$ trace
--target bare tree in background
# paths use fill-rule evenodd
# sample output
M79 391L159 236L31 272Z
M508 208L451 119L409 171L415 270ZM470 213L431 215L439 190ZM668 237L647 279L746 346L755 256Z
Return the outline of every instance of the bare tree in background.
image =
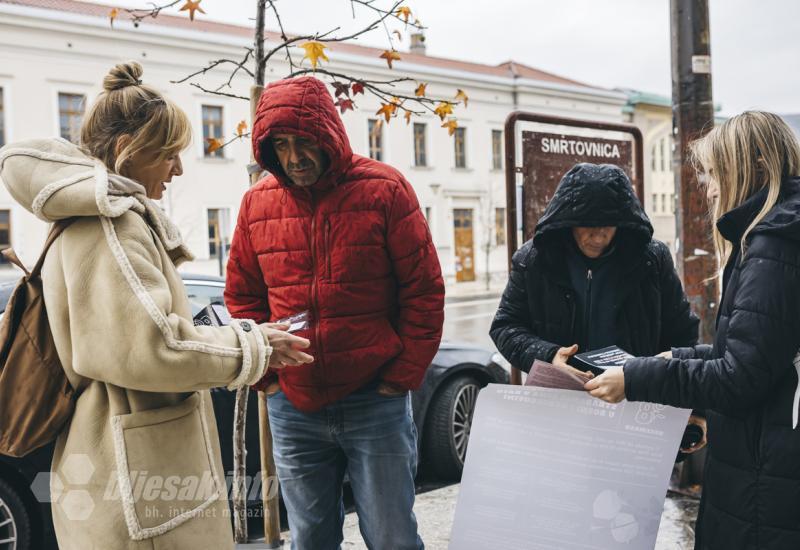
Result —
M383 29L389 46L378 56L386 61L389 69L394 69L393 63L403 58L395 46L409 29L422 32L424 28L403 0L341 0L343 16L355 19L358 9L371 15L368 23L352 34L339 34L340 27L305 35L291 36L286 33L276 0L255 0L257 11L254 26L253 47L245 47L239 59L223 58L209 61L206 66L172 82L189 84L205 93L250 101L251 121L240 121L234 135L223 138L206 138L206 150L211 153L237 140L249 138L256 107L265 84L266 64L277 55L285 68L284 79L309 74L326 79L333 90L336 105L342 114L354 110L358 96L369 94L379 100L380 107L376 113L385 125L401 115L408 125L412 118L429 112L439 116L443 126L452 136L458 125L453 109L462 103L466 108L469 96L462 90L456 90L451 98L434 98L427 95L427 84L402 75L390 79L376 80L345 72L335 72L327 69L329 45L354 40L368 33ZM258 393L265 541L272 548L280 547L280 531L278 511L277 491L271 489L276 481L265 395ZM249 388L241 388L236 397L234 435L234 471L233 494L236 543L247 542L244 433ZM197 13L204 14L200 0L176 0L162 3L150 2L147 7L139 9L113 8L109 13L111 27L116 21L130 20L136 28L173 7L186 12L193 22ZM203 80L211 70L226 67L230 69L227 80L216 86L204 85ZM254 80L248 96L235 88L235 77L243 73ZM251 185L256 183L261 174L252 157L248 170ZM267 16L277 29L277 33L265 32ZM407 91L410 83L414 93L399 91L400 84Z

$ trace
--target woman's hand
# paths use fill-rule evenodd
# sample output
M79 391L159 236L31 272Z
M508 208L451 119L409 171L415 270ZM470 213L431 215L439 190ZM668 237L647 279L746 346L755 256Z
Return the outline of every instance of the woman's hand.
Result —
M625 387L623 367L613 367L608 369L601 375L587 382L584 387L593 396L611 403L618 403L625 399Z
M315 358L299 350L308 348L311 345L309 340L291 334L287 332L290 325L286 324L267 323L258 326L259 328L273 350L269 360L269 368L279 370L289 366L297 366L313 362Z
M666 351L658 354L656 357L671 360L669 359L673 359L673 355L671 349L670 351Z

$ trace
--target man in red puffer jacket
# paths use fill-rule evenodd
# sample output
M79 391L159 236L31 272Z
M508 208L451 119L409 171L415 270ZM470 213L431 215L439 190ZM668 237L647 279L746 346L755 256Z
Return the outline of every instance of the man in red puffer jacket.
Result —
M308 329L297 334L309 338L314 363L273 370L255 387L267 393L276 464L295 548L315 550L336 549L342 540L341 489L344 473L348 472L363 535L370 548L422 549L413 511L417 445L408 392L419 387L440 343L444 314L444 288L438 256L412 187L398 171L382 163L353 154L342 121L324 84L315 78L303 77L274 82L264 91L258 106L252 134L255 158L270 174L244 195L228 262L225 301L233 317L251 318L260 324L308 311L312 319Z

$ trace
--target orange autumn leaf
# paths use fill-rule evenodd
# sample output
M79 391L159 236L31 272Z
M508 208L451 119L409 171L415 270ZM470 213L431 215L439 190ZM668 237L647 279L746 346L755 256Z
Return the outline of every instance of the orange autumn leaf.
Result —
M455 118L450 118L449 120L441 125L442 128L446 128L448 129L448 133L451 137L455 132L455 131L458 126L457 122Z
M406 121L407 125L409 124L412 116L412 111L406 111L404 116Z
M185 4L181 7L179 11L189 11L190 20L194 21L195 12L199 12L203 14L207 13L200 7L201 0L186 0Z
M468 97L466 93L461 89L458 89L455 98L456 101L463 101L465 109L468 105Z
M315 41L311 41L300 45L299 47L303 48L306 52L303 59L309 58L313 69L316 69L319 60L329 61L329 60L325 53L326 46L323 43Z
M207 146L207 153L210 154L222 148L223 144L221 140L217 138L206 138Z
M391 70L393 67L393 61L402 59L397 51L393 50L389 51L390 50L386 50L378 57L386 59L388 65Z
M420 83L416 89L415 90L415 96L418 97L425 97L427 84L425 83Z
M237 135L240 137L244 134L247 129L248 125L246 121L242 119L237 126Z
M446 116L453 113L453 105L448 102L440 102L435 109L434 113L439 116L441 120L444 120Z
M411 10L408 6L403 6L397 9L396 15L403 18L405 23L407 24L410 16L411 16Z
M114 22L116 18L117 18L119 14L119 10L116 8L112 8L109 14L110 21L110 25L113 27Z
M387 123L388 123L391 117L395 114L397 107L397 103L382 103L380 109L376 113L376 115L383 115Z

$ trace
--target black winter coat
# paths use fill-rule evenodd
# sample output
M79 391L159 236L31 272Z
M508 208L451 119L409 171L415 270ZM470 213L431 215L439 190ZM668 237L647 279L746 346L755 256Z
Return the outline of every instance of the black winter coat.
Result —
M654 402L683 407L707 408L708 421L708 449L703 494L697 526L696 548L704 550L800 550L800 432L796 429L800 388L798 384L800 336L800 178L785 181L778 203L750 233L744 258L738 252L738 242L765 202L766 194L763 190L721 218L716 226L736 250L724 268L722 297L714 345L676 351L671 361L648 358L629 360L624 367L626 397L630 400Z
M617 226L613 261L621 263L614 303L608 307L608 322L614 324L615 340L605 345L615 344L635 355L653 355L675 347L696 345L699 321L692 313L675 270L669 250L663 243L652 239L652 227L626 175L617 166L578 164L565 175L537 225L533 239L525 243L513 256L511 274L490 330L490 335L501 353L514 366L528 373L535 359L551 362L559 348L577 343L583 320L578 318L575 291L569 276L564 248L574 227Z

